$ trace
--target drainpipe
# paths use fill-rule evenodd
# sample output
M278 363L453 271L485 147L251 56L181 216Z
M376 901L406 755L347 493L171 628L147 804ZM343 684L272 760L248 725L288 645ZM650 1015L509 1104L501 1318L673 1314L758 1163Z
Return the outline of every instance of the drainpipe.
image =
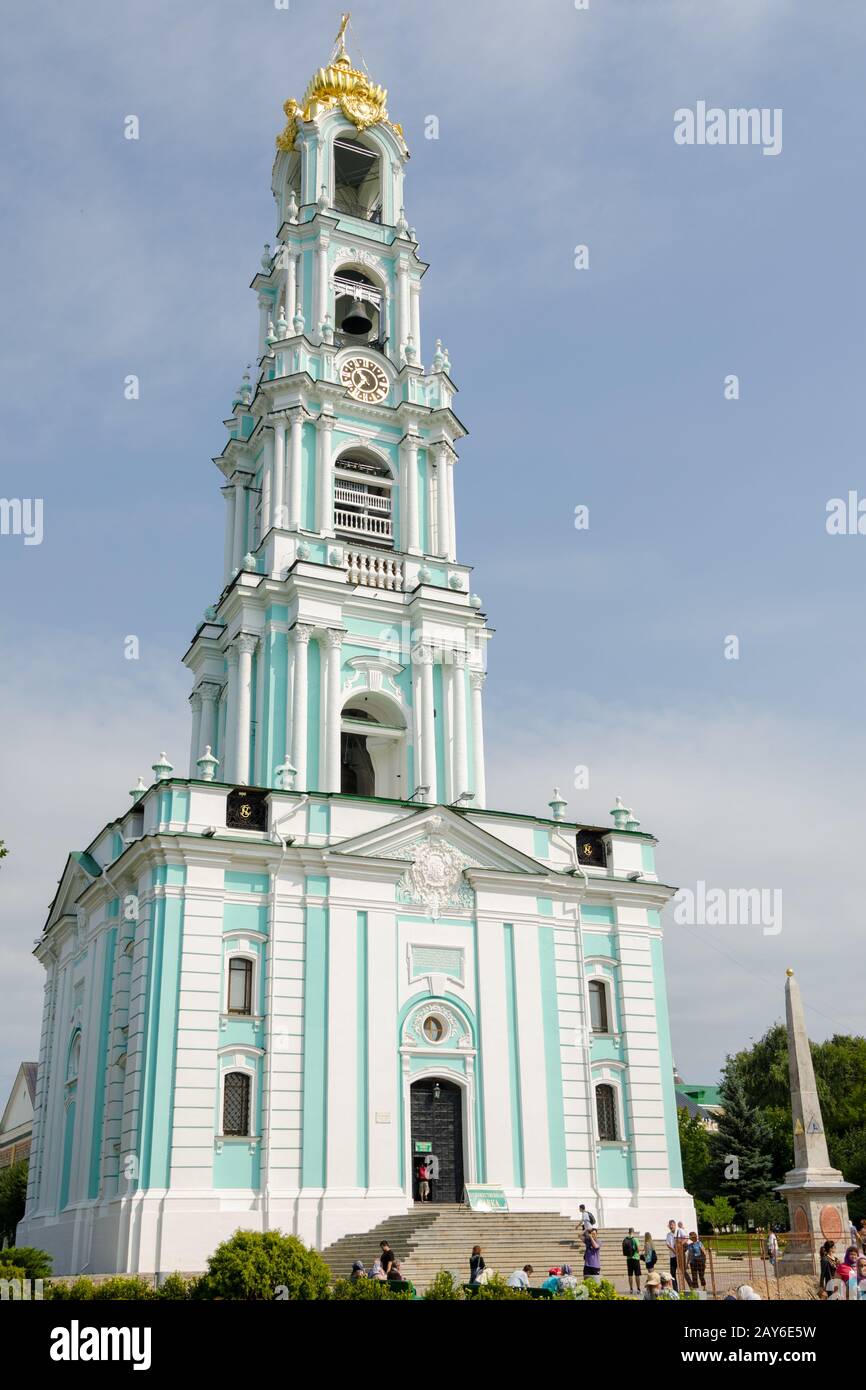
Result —
M585 1063L585 1085L590 1143L589 1147L591 1180L596 1203L601 1209L601 1200L599 1192L595 1108L592 1081L591 1033L589 1023L589 1001L586 974L580 901L573 906L582 1008L582 1047ZM578 859L576 848L557 830L551 830L550 837L559 841L572 858L571 876L579 874L583 877L585 892L588 893L588 875Z
M275 923L277 888L285 857L290 844L294 842L292 837L282 835L277 827L290 819L310 801L309 794L304 794L279 823L274 823L271 830L271 839L279 843L281 850L279 863L272 879L269 897L269 923L268 944L269 958L267 1010L269 1046L266 1051L265 1069L266 1073L266 1093L268 1110L267 1121L267 1140L265 1150L264 1196L264 1231L270 1231L271 1170L271 1124L273 1063L274 1049L273 1045L275 980L276 972Z

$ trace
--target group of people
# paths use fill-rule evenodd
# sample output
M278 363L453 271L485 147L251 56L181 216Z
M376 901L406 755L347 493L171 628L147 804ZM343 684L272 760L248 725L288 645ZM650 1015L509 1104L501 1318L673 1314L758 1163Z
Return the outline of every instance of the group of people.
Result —
M402 1289L414 1292L412 1284L404 1278L401 1265L388 1241L383 1239L380 1243L380 1255L374 1259L369 1269L366 1269L362 1260L356 1259L353 1263L350 1275L350 1282L369 1279L399 1284Z
M821 1296L848 1299L866 1299L866 1221L860 1223L859 1228L851 1227L852 1240L841 1259L837 1256L834 1241L826 1240L819 1250L820 1267L819 1282Z

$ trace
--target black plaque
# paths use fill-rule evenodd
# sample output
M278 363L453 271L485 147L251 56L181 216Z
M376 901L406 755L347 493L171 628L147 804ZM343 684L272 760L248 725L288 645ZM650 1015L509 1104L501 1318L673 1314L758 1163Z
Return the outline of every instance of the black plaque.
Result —
M606 849L603 836L597 832L585 830L578 830L576 838L577 854L579 863L597 867L606 867Z
M268 823L268 795L266 791L241 788L230 792L227 797L226 820L227 828L260 831L267 831Z

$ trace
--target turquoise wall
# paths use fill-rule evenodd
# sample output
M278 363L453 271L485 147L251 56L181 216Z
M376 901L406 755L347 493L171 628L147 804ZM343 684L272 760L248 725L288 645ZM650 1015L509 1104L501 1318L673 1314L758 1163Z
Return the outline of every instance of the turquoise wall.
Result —
M109 1026L117 933L117 928L111 928L105 935L103 942L103 972L101 998L99 1009L99 1026L97 1059L94 1088L93 1116L88 1191L88 1196L94 1199L98 1197L100 1176L103 1123L106 1103L105 1084L109 1046Z
M148 966L148 980L145 1025L140 1136L140 1186L162 1188L169 1185L176 1040L183 927L183 901L179 898L156 897L152 903ZM154 870L154 886L185 883L185 867L169 865Z
M514 947L514 929L512 924L506 923L503 928L505 959L506 1011L507 1016L510 1102L512 1129L512 1147L513 1183L520 1188L525 1185L525 1168L523 1138L523 1112L520 1078L520 1056L516 1006L516 967Z
M308 901L305 912L303 1099L302 1120L302 1187L324 1187L326 1179L327 1128L327 1074L328 1062L327 1041L329 916L327 907L322 903ZM319 885L307 881L307 893L318 891Z
M675 1187L683 1187L682 1161L680 1149L669 1020L665 981L662 940L655 937L650 943L659 1043L659 1051L670 1183Z
M567 1173L558 1000L556 975L554 927L543 926L538 929L544 1039L545 1068L551 1172L551 1186L556 1187L567 1187Z
M319 748L322 664L321 657L321 649L317 641L311 639L308 645L308 723L307 746L307 786L311 789L320 789Z

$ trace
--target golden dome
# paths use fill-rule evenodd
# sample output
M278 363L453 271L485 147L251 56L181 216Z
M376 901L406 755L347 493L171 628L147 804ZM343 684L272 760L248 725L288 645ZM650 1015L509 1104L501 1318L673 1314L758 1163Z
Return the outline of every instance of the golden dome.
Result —
M388 125L398 136L405 148L402 127L388 119L386 90L371 81L367 74L353 67L345 47L345 33L350 15L344 15L336 43L337 51L328 64L316 72L309 83L301 103L291 98L283 104L288 123L276 140L277 149L288 151L294 149L299 120L308 121L338 105L345 116L360 132L379 123Z

